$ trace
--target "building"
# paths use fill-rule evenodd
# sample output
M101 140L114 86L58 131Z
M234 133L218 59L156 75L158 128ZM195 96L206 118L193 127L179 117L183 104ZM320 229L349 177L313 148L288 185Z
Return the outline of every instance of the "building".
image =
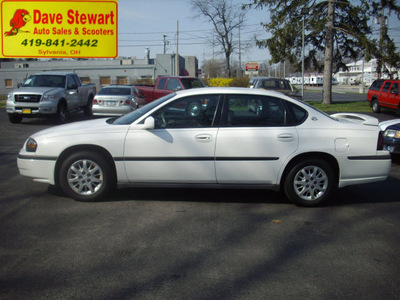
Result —
M155 79L160 76L165 75L175 75L175 62L176 54L157 54L155 59L150 58L150 53L146 51L146 55L144 59L127 58L109 59L72 60L8 61L2 61L0 67L0 94L4 95L21 84L32 74L47 71L72 71L77 73L83 83L95 83L98 89L105 85L112 84L132 84L141 79ZM198 61L196 57L192 56L179 57L179 66L180 70L179 75L185 75L197 77Z
M374 80L378 79L378 75L376 71L377 65L377 60L372 58L369 62L361 60L347 64L346 65L348 69L347 71L340 70L335 76L338 80L340 84L360 84L363 80L365 86L370 86ZM391 68L390 71L392 74L397 72L396 68ZM382 74L382 78L388 77L386 73Z

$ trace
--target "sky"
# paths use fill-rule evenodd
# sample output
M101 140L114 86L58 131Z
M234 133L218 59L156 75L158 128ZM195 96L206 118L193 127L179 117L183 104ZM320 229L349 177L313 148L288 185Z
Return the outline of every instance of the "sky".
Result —
M217 54L217 48L215 47L213 52L212 40L213 26L204 18L195 18L195 11L192 9L191 0L118 0L118 12L119 22L118 26L119 34L119 47L118 52L119 56L133 56L139 59L144 58L146 48L149 48L151 58L155 58L156 54L161 54L164 52L163 35L166 35L166 40L170 42L166 49L166 53L176 53L176 43L177 21L179 22L178 47L178 53L182 56L196 56L201 64L204 61L213 58L222 58L223 56ZM258 38L266 38L267 34L260 24L261 21L266 21L268 14L266 10L257 10L253 9L247 13L246 21L241 31L240 37L242 46L247 42L251 42L252 46L241 53L241 59L243 63L249 61L257 61L261 62L270 59L269 54L267 49L260 49L255 46L255 35ZM233 55L233 60L239 61L239 53ZM244 1L235 1L239 8ZM238 40L238 31L236 34Z
M164 50L163 40L165 35L169 44L166 49L166 53L176 53L176 43L177 21L179 22L179 41L178 53L182 56L194 56L198 57L200 68L203 61L213 58L224 58L216 53L217 49L212 47L212 38L213 28L206 18L195 18L196 13L193 9L190 0L118 0L118 8L119 22L118 26L119 34L119 56L134 57L138 59L144 59L146 48L150 48L150 58L155 58L157 54L162 54ZM245 23L241 30L240 38L243 46L247 41L251 46L245 50L241 51L241 59L242 63L255 61L261 63L271 59L267 49L259 49L255 44L255 38L264 39L269 37L267 33L259 23L269 21L269 12L265 8L261 10L252 9L247 13ZM400 22L393 13L389 20L389 33L396 41L396 46L400 49ZM252 2L249 0L233 0L239 9L242 4ZM239 61L239 54L235 52L232 56L233 60ZM378 25L373 25L374 32L377 36L379 32ZM238 31L235 36L238 38Z

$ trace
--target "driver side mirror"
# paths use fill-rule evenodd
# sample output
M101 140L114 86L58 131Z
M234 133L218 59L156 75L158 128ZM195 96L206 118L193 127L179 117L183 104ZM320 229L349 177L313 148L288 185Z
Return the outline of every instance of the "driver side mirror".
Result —
M144 122L144 129L149 130L151 130L155 128L155 121L153 117L151 116L147 118L146 118Z

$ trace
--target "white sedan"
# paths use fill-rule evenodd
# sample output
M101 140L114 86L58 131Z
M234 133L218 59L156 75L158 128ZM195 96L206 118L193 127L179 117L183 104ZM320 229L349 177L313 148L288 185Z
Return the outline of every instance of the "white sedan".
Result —
M119 118L99 119L73 123L43 130L28 138L18 156L18 167L22 175L32 177L37 181L59 186L65 194L79 201L94 201L105 197L119 184L164 186L270 188L283 191L287 198L298 205L315 206L327 200L337 187L386 180L391 166L390 152L382 150L380 129L376 118L358 114L338 114L329 116L301 102L274 91L239 88L203 88L181 91L168 95Z

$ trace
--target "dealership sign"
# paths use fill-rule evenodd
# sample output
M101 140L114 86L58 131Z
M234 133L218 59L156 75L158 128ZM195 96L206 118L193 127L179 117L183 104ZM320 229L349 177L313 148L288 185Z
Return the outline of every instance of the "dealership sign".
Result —
M61 58L112 58L118 56L118 1L97 1L93 0L81 1L14 1L2 0L1 5L1 50L0 57L9 58L38 58L42 57Z

